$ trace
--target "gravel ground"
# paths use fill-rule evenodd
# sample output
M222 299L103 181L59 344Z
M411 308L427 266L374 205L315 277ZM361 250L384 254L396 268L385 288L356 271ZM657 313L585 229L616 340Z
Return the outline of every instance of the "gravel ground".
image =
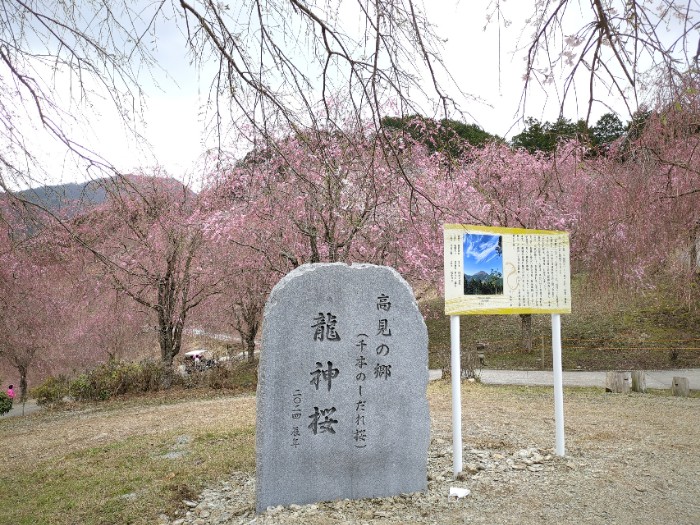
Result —
M196 501L184 501L179 515L174 518L161 517L161 522L176 525L233 524L435 523L514 524L639 524L700 524L700 399L663 397L649 394L605 394L598 390L566 390L565 397L567 456L555 457L552 389L466 385L463 391L464 472L455 479L452 472L450 384L439 382L431 386L429 396L431 408L431 442L429 452L428 491L388 498L272 508L260 515L255 515L255 473L234 472L228 480L204 490ZM469 490L468 496L449 497L452 488Z

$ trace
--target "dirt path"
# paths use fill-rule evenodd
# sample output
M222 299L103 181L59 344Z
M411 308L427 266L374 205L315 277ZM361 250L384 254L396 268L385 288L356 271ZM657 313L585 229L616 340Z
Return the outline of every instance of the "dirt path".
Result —
M13 417L27 415L34 413L42 409L37 404L35 400L28 400L24 405L19 402L15 402L11 410L6 414L2 417Z
M523 385L553 385L553 374L552 370L546 371L496 370L485 369L481 371L481 381L488 384ZM700 390L700 369L677 369L673 370L649 370L645 371L647 389L671 389L673 378L677 376L688 378L690 390ZM605 388L607 371L563 371L563 386L587 386Z

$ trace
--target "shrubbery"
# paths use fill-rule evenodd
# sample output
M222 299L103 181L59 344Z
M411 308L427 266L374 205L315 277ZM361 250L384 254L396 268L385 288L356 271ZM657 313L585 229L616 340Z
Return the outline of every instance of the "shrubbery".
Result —
M4 392L0 392L0 415L4 415L10 411L12 407L12 401L10 397Z
M164 366L151 360L147 360L139 363L130 363L115 361L111 361L76 377L69 385L69 396L77 400L95 401L108 399L115 396L134 393L157 391L167 384L167 379L171 371Z
M159 362L147 360L137 363L111 361L81 374L70 380L63 376L49 378L32 390L32 396L36 398L39 404L49 404L59 402L66 398L78 401L102 401L121 395L153 392L172 387L196 388L200 387L216 389L239 390L250 390L255 388L257 382L256 365L248 363L238 363L231 366L220 366L182 376Z
M194 374L194 386L201 386L215 389L238 390L250 390L255 389L257 382L257 362L251 363L246 361L212 368L203 372L198 374Z
M34 397L39 405L49 404L58 402L68 395L69 381L65 376L60 376L56 377L50 376L43 383L31 390L31 396Z
M139 363L131 363L116 361L110 361L91 370L83 373L70 380L62 376L56 377L50 377L31 392L39 404L53 403L58 402L66 398L82 401L96 401L105 400L120 395L143 392L157 391L167 384L167 378L173 373L161 364L150 360L146 360Z

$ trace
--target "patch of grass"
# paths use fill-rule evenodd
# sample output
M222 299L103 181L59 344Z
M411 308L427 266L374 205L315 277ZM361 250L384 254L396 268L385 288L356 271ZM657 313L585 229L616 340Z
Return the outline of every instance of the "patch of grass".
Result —
M662 369L700 367L700 309L687 304L678 303L660 293L634 296L610 293L587 289L579 279L572 283L574 297L571 314L562 315L562 363L564 369L603 370L626 369ZM461 350L463 357L469 352L476 352L477 343L485 343L485 368L508 369L551 369L551 319L549 315L532 315L532 352L527 352L523 347L521 320L518 315L500 316L473 315L460 317ZM444 303L442 299L432 299L421 302L429 334L429 364L431 368L449 368L450 350L449 317L444 315Z
M670 389L647 389L646 394L661 397L673 397L672 390ZM690 389L688 398L700 399L700 390L694 390Z
M25 524L143 524L156 522L159 514L173 515L176 509L182 507L182 500L195 498L206 484L221 479L233 471L253 471L255 461L255 431L252 425L226 429L214 423L205 425L200 422L163 433L144 435L130 435L124 439L62 453L62 443L56 443L55 452L44 460L19 462L10 458L1 469L5 487L0 493L0 523ZM105 415L95 419L97 425L114 415L113 411L130 412L128 406L105 411ZM81 418L80 413L67 413L65 425L78 424ZM0 439L3 448L9 444L8 433L1 432ZM47 413L44 418L56 418L54 414Z

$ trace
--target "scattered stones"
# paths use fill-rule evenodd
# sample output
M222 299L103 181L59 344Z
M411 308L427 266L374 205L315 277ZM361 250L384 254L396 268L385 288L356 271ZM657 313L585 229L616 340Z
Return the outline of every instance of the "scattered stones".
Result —
M470 474L475 474L480 470L478 466L476 464L472 463L468 463L464 465L464 471L465 471Z
M450 487L449 496L450 497L456 497L454 498L460 499L468 496L472 493L471 492L468 488L458 487Z
M483 492L490 487L503 487L521 482L524 476L533 476L533 480L549 476L565 475L572 470L570 466L580 469L574 461L556 462L551 455L535 447L510 451L504 449L490 450L471 449L464 454L464 471L453 477L451 469L452 456L441 454L434 448L445 444L433 439L429 457L427 478L430 482L426 493L402 494L397 496L353 501L348 499L307 505L271 506L264 512L256 515L254 509L255 475L237 472L228 480L202 491L198 501L184 500L183 504L188 510L187 515L172 522L161 521L170 525L240 525L252 523L263 525L273 524L333 521L349 521L357 523L370 523L374 520L406 520L405 516L411 516L410 521L418 523L433 523L432 509L436 509L446 501L464 501L483 502ZM469 486L451 486L455 478L459 481L468 482ZM641 486L634 486L638 493L647 490ZM415 516L406 514L414 511Z

